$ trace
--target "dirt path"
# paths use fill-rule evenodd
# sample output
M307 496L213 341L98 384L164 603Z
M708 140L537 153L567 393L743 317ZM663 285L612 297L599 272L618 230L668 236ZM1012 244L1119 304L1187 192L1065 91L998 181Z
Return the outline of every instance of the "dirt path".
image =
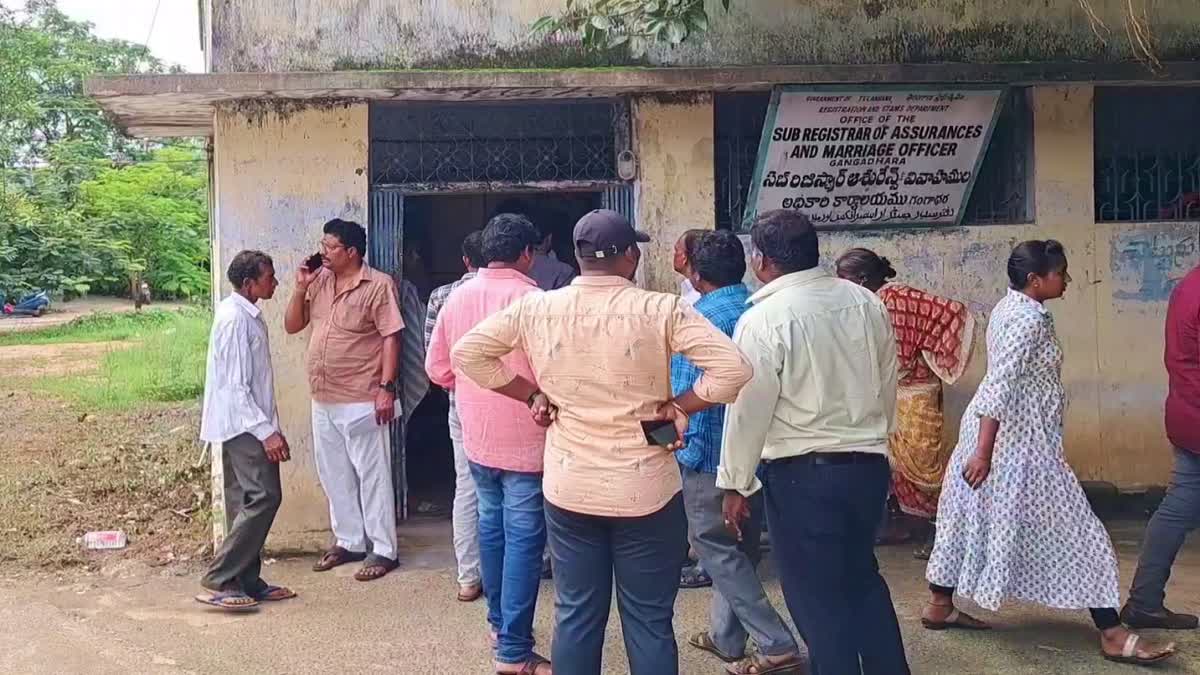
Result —
M133 312L135 308L131 300L111 297L90 297L71 301L53 303L49 312L41 317L8 317L0 316L0 333L42 329L68 323L77 318L99 312ZM188 306L182 303L168 302L150 304L147 309L176 310Z

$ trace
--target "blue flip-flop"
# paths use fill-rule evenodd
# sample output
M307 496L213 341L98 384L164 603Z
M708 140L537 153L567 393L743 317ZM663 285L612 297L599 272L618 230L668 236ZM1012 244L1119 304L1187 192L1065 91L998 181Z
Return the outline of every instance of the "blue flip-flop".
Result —
M257 611L259 602L255 599L240 591L224 591L207 594L201 594L194 597L197 602L228 612L246 612ZM253 602L234 604L227 602L232 599L248 599Z

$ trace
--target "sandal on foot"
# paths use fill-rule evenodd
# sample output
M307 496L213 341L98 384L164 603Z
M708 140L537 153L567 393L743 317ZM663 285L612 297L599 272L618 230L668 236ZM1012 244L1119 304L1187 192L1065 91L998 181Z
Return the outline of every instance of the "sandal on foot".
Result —
M531 653L529 657L522 665L521 669L514 672L496 670L497 675L552 675L551 662L544 657L535 653ZM542 668L540 672L538 668Z
M942 621L935 621L922 617L921 622L925 629L937 631L952 629L973 630L977 631L990 630L991 626L955 609Z
M361 561L366 558L366 552L352 552L339 546L334 546L325 552L319 560L314 565L312 570L316 572L323 572L345 564Z
M702 631L691 636L687 639L688 644L696 648L714 655L718 658L727 663L734 663L745 657L742 655L734 656L726 654L719 649L713 641L710 634L706 631Z
M259 604L257 600L241 591L225 591L196 595L194 599L203 604L229 612L248 612L257 610Z
M1200 622L1197 616L1173 612L1165 608L1157 612L1146 612L1135 609L1127 604L1121 611L1120 616L1122 623L1131 628L1143 630L1148 629L1183 630L1195 630Z
M261 591L250 596L259 602L276 602L296 598L297 594L289 588L272 585L268 585Z
M681 570L679 587L682 589L693 589L710 587L714 584L710 575L699 566Z
M734 663L730 664L725 671L731 675L766 675L790 673L800 673L804 663L799 655L792 655L785 661L777 663L770 660L767 656L760 653L756 653Z
M385 576L399 566L398 561L378 556L372 555L367 557L362 567L354 576L356 580L364 582L377 580Z
M1143 657L1138 654L1137 646L1141 638L1136 634L1130 634L1126 640L1120 655L1110 654L1102 651L1103 657L1107 660L1118 663L1136 665L1148 665L1158 663L1170 658L1175 655L1175 643L1169 643L1163 647L1162 653L1152 657Z
M461 585L457 594L457 600L460 602L473 602L482 596L482 587L480 583Z

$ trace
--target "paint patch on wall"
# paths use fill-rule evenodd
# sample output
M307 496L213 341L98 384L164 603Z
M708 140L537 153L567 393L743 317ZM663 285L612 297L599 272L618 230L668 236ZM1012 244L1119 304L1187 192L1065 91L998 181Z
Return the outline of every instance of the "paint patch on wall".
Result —
M1133 227L1115 232L1111 244L1111 268L1115 300L1138 303L1162 303L1167 301L1176 284L1198 263L1198 239L1200 224L1162 224Z

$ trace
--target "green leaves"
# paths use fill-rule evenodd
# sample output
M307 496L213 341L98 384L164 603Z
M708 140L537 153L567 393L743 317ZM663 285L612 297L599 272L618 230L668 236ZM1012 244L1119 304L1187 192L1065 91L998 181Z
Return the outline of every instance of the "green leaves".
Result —
M536 34L567 35L577 37L586 48L605 50L626 47L635 58L641 58L653 42L676 46L693 36L709 31L710 22L703 0L593 0L589 2L581 0L566 0L564 12L558 15L542 17L532 24L531 31ZM728 12L730 0L722 0L722 7Z

